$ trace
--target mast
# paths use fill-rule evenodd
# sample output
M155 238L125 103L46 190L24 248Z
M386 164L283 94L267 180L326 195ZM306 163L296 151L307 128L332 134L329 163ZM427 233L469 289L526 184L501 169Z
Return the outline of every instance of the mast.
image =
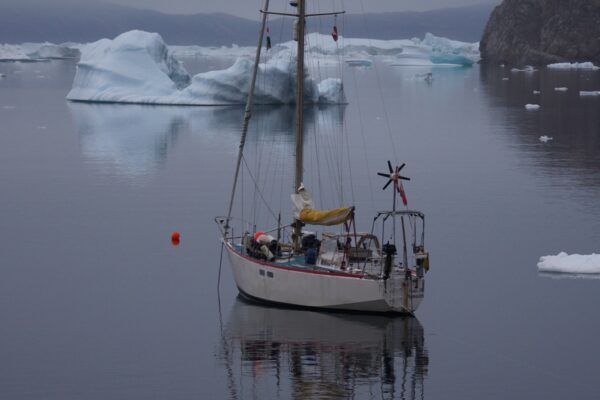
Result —
M242 133L240 141L237 161L234 179L231 192L226 222L223 233L224 239L227 235L230 227L229 224L231 217L239 173L247 134L252 111L252 104L259 63L267 17L268 16L269 0L265 0L264 7L264 11L261 10L262 14L262 21L256 53L252 77L246 104L243 124Z
M302 183L303 177L303 132L304 84L304 52L305 30L305 0L298 0L297 41L297 59L296 82L296 114L295 137L295 152L296 156L295 169L295 193L298 193L298 190ZM296 219L294 231L294 250L300 250L301 240L302 222Z

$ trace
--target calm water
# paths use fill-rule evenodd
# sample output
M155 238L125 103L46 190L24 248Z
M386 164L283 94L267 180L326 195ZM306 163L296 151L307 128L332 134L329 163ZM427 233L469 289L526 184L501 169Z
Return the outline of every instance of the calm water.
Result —
M218 302L217 283L220 249L213 217L225 213L243 112L242 108L193 108L74 104L64 101L76 70L73 62L0 65L0 128L0 398L5 399L377 398L428 399L599 399L600 280L539 275L536 266L539 256L563 252L588 254L600 251L600 98L579 98L578 90L600 90L600 72L543 72L515 74L501 68L435 69L431 86L414 78L422 70L381 65L374 69L344 69L349 106L307 110L308 179L325 194L320 201L327 202L339 186L318 181L315 165L320 165L325 179L337 176L336 160L321 152L324 144L341 147L343 156L351 160L352 191L346 196L359 207L359 221L369 223L374 210L386 207L389 199L375 173L384 170L387 158L407 163L409 203L427 214L427 243L433 259L425 299L415 319L340 315L261 307L241 302L225 260ZM266 171L282 171L259 182L270 198L287 197L290 188L283 183L293 151L293 112L287 107L259 108L248 147L249 161ZM168 237L173 229L182 232L182 245L173 248ZM541 111L527 112L525 103L540 103ZM188 60L189 69L202 70L202 61ZM555 138L545 145L537 139L543 134ZM288 204L280 201L275 207L287 212ZM561 85L570 88L566 93L553 91Z

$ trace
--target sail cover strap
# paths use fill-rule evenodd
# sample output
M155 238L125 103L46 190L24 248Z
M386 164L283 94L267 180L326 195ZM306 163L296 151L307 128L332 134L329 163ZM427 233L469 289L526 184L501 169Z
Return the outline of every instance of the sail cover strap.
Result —
M328 226L341 224L353 218L354 207L342 207L340 208L325 210L317 210L310 208L305 208L300 211L299 216L299 220L307 224L318 225L324 225Z

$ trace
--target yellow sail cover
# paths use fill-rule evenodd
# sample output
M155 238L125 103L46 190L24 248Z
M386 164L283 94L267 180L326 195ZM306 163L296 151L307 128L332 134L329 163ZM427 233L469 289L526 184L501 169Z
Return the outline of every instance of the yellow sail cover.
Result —
M299 212L299 220L307 224L318 225L324 225L328 226L340 224L352 219L354 207L342 207L340 208L325 210L317 210L309 208L304 208Z

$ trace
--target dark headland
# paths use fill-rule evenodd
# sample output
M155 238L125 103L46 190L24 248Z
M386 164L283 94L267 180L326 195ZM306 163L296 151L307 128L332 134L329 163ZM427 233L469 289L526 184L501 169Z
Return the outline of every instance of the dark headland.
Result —
M480 49L483 62L513 65L541 65L558 62L600 62L600 0L504 0L492 13L480 44Z

